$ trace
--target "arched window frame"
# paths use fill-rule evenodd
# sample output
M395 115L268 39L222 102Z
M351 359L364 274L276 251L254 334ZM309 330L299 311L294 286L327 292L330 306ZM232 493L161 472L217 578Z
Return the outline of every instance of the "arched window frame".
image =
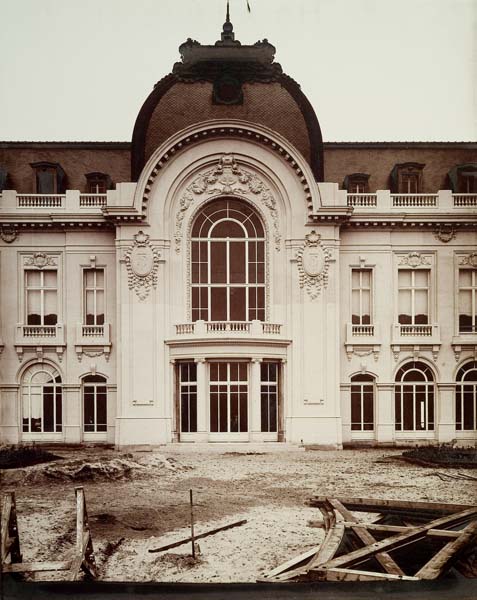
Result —
M62 432L62 420L63 416L62 381L59 371L53 366L47 363L33 363L23 373L21 379L21 393L22 427L23 434L50 434ZM45 422L48 418L48 414L51 415L51 426L45 429ZM46 375L46 381L41 381L42 374ZM35 398L39 405L34 407Z
M107 380L103 375L97 374L87 374L82 379L82 386L81 390L82 402L82 428L84 434L106 434L108 421L108 403ZM104 404L104 409L97 408L100 402Z
M268 267L269 263L266 221L261 213L253 204L246 200L235 196L224 196L212 200L201 206L191 220L189 231L189 256L188 260L189 268L189 295L188 310L190 318L193 322L201 319L210 322L248 322L255 320L266 321L268 317L269 292ZM230 221L241 228L245 235L244 237L230 237L227 245L228 249L234 243L244 241L247 247L246 260L246 277L244 282L229 282L230 275L229 265L227 261L227 282L217 284L211 280L210 257L211 242L224 242L226 238L215 238L209 234L221 223ZM223 201L234 204L233 212L237 206L245 210L245 221L234 218L219 218L209 224L206 237L201 237L203 233L202 229L207 218L198 226L203 214L209 211L214 214L220 211L212 211L213 207ZM213 304L211 296L213 287L227 287L227 304L225 318L215 318L212 309ZM230 306L230 288L245 287L245 318L234 318ZM202 254L197 258L197 248L194 250L194 243L207 243L206 261L202 261ZM244 225L245 222L252 222L251 215L259 229L259 235L253 237ZM256 243L256 261L250 259L248 252L249 243ZM204 284L202 272L197 283L197 269L203 269L202 265L207 265L206 283ZM250 268L251 264L256 264L255 281L250 281ZM197 288L207 289L207 296L198 298L198 294L206 292L194 292ZM260 260L258 256L258 245L261 245ZM255 300L250 300L254 293L249 290L255 290ZM258 265L262 265L260 272Z
M430 366L421 361L410 361L402 365L396 373L395 382L395 430L399 432L429 432L434 431L435 425L435 376Z
M461 366L457 373L456 378L455 402L456 418L456 431L473 431L477 430L477 361L470 361Z

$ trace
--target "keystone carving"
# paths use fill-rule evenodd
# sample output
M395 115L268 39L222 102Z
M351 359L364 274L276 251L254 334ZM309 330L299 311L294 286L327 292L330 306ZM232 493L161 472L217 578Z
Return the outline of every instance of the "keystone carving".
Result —
M128 285L129 289L134 290L141 301L145 300L148 296L152 288L155 288L157 284L157 273L160 255L157 249L153 247L149 240L150 236L141 231L134 236L134 243L128 249L125 254L125 259L128 276Z
M180 249L182 237L182 226L185 214L188 209L198 196L238 195L243 197L249 195L255 196L268 210L273 220L275 248L280 251L281 236L279 230L279 222L275 199L270 190L258 176L238 165L233 155L224 154L220 159L216 167L197 176L194 180L186 189L180 201L180 207L176 217L175 235L176 253L180 253Z
M305 236L305 244L297 251L297 261L300 287L305 288L312 300L317 299L322 287L326 287L328 282L328 276L329 262L331 258L331 252L329 248L323 248L321 245L321 235L313 231Z

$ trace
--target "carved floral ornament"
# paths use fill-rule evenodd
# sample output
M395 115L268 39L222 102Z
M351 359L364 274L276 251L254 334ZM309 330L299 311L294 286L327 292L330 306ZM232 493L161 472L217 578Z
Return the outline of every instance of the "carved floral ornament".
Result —
M233 155L225 153L219 160L216 167L198 175L186 189L180 200L180 207L176 217L175 237L176 253L180 253L182 237L182 226L186 212L196 199L206 197L212 198L222 195L231 195L243 197L251 196L267 208L273 221L275 248L280 251L281 236L279 231L278 212L276 206L276 201L270 190L258 176L238 165Z
M41 269L48 266L57 266L57 258L42 252L39 252L32 255L24 257L24 266L33 266Z
M316 233L314 230L305 236L305 244L297 251L297 262L299 273L299 277L300 287L306 289L309 295L312 300L317 298L322 288L327 286L328 276L329 262L331 258L331 249L321 247L321 235Z
M461 257L459 264L462 265L468 265L472 267L477 268L477 252L475 252Z
M419 266L430 265L430 261L428 257L417 252L413 252L401 257L399 264L402 265L407 265L413 268L415 268Z
M156 248L152 246L149 240L150 236L141 231L134 235L134 242L127 250L125 254L125 259L128 276L128 286L130 290L134 289L137 295L141 301L145 300L149 294L152 288L155 288L157 284L157 273L159 262L160 254Z

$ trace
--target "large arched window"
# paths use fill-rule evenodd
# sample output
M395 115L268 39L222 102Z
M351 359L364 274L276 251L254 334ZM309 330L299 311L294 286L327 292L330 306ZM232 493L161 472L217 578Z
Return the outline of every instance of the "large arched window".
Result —
M55 368L47 364L36 364L29 367L24 373L22 383L22 405L23 433L49 433L62 431L62 396L61 377Z
M400 368L396 376L395 391L395 427L397 431L434 431L434 378L431 368L422 362L416 361L407 363Z
M263 226L255 210L245 202L230 198L223 198L208 203L197 216L192 229L192 249L191 253L192 269L192 320L219 321L238 321L265 320L265 239Z
M457 374L456 397L456 431L469 430L473 430L477 429L477 362L469 362L461 367Z

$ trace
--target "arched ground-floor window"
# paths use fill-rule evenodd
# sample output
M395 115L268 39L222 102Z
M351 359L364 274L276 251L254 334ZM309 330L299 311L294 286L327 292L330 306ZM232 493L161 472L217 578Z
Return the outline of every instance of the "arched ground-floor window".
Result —
M477 362L469 362L462 366L458 372L457 377L455 400L456 422L456 431L462 431L477 430Z
M434 376L430 367L421 361L408 362L400 368L396 375L395 388L395 431L412 432L434 431L434 401L435 391Z
M62 432L62 387L61 377L57 370L52 366L43 363L30 366L23 374L21 390L22 398L22 429L24 434L37 434L58 433Z

